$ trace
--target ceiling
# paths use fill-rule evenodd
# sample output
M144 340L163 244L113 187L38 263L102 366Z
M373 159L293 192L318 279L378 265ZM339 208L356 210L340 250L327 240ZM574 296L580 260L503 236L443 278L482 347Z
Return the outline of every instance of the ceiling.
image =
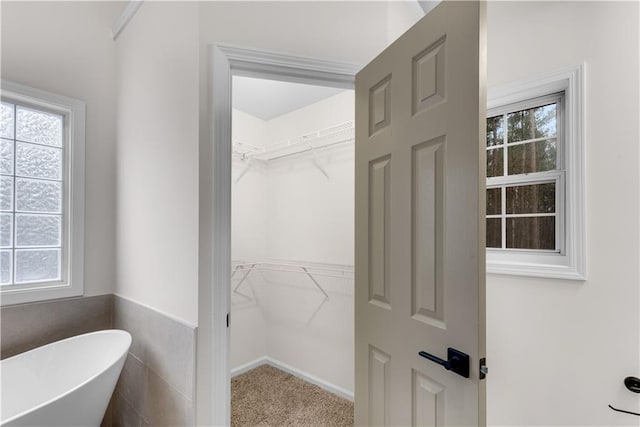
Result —
M270 120L284 114L312 104L345 91L344 89L270 80L246 77L234 76L232 83L232 102L234 108L264 120Z

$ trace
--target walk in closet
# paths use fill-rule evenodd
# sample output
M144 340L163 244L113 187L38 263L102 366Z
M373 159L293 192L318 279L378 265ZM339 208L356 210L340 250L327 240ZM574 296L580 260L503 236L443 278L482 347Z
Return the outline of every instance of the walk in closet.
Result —
M238 416L236 397L247 393L234 390L236 378L262 365L276 368L332 393L346 399L338 399L343 404L353 399L354 379L354 193L354 91L240 77L233 77L233 144L231 326L231 346L230 359L234 417Z

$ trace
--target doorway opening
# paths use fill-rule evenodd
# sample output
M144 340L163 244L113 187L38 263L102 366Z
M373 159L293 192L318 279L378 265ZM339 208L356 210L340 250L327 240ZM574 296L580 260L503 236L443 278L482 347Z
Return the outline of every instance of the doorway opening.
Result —
M210 344L210 373L206 378L206 383L201 381L203 389L209 388L208 397L212 423L216 425L229 425L231 421L231 336L229 322L232 309L232 292L242 292L247 283L232 284L238 272L232 274L232 266L236 267L246 261L232 257L231 204L233 181L240 178L239 185L246 177L241 177L242 172L233 175L232 100L232 77L247 77L344 89L354 89L355 73L360 67L356 65L298 57L269 52L217 45L210 47L209 53L211 61L212 82L210 96L213 114L212 139L212 175L211 232L209 236L211 244L210 272L212 281L210 310L211 330L207 340ZM299 155L313 157L314 170L326 180L330 168L322 164L322 159L317 152L306 152ZM304 289L311 299L319 297L326 298L320 290L321 286L331 299L331 289L327 291L317 279L319 287L309 278L310 287ZM297 276L301 274L282 271L265 271L268 265L259 266L264 271L247 271L251 266L243 265L244 272L256 276L268 273ZM308 266L301 266L296 262L285 267L304 271L303 267L311 272ZM335 123L314 130L325 130L341 123ZM314 261L288 256L292 261ZM315 307L326 308L326 302L320 307L320 300ZM313 373L299 370L311 375L306 380L312 380ZM326 264L330 257L320 262ZM235 151L241 151L238 143ZM328 279L340 280L336 278L324 277ZM236 157L243 157L239 152ZM260 163L256 158L253 163ZM320 170L325 169L326 175Z
M354 118L355 101L353 90L240 76L232 76L232 180L230 318L231 425L302 425L312 423L328 425L353 425L354 357Z

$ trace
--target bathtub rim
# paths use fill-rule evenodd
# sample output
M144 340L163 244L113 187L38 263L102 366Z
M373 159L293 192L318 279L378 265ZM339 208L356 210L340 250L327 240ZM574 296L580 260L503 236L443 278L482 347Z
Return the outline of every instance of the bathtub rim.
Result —
M128 343L125 351L111 363L94 375L91 376L84 381L60 394L39 404L6 419L0 419L0 427L21 417L39 409L74 392L97 378L106 372L120 361L123 357L126 358L132 343L132 335L127 331L119 329L105 329L86 333L55 341L18 354L2 360L0 360L0 367L6 361L18 357L64 342L80 339L85 336L114 334L128 337Z

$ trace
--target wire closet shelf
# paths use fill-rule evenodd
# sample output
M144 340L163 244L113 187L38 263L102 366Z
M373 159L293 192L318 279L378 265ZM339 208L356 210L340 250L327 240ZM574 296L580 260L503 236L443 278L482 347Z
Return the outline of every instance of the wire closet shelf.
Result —
M354 141L355 137L354 122L350 121L302 135L265 147L260 147L242 142L234 141L232 151L233 155L238 158L245 161L253 159L265 161L273 160L310 151L315 153L317 151L341 144Z
M339 265L327 265L311 263L288 262L268 261L253 262L241 261L233 261L231 279L237 274L242 274L240 280L234 287L233 292L235 293L253 271L275 271L282 272L301 273L307 276L324 295L325 299L329 299L329 295L315 277L325 277L354 280L354 270L353 266Z

